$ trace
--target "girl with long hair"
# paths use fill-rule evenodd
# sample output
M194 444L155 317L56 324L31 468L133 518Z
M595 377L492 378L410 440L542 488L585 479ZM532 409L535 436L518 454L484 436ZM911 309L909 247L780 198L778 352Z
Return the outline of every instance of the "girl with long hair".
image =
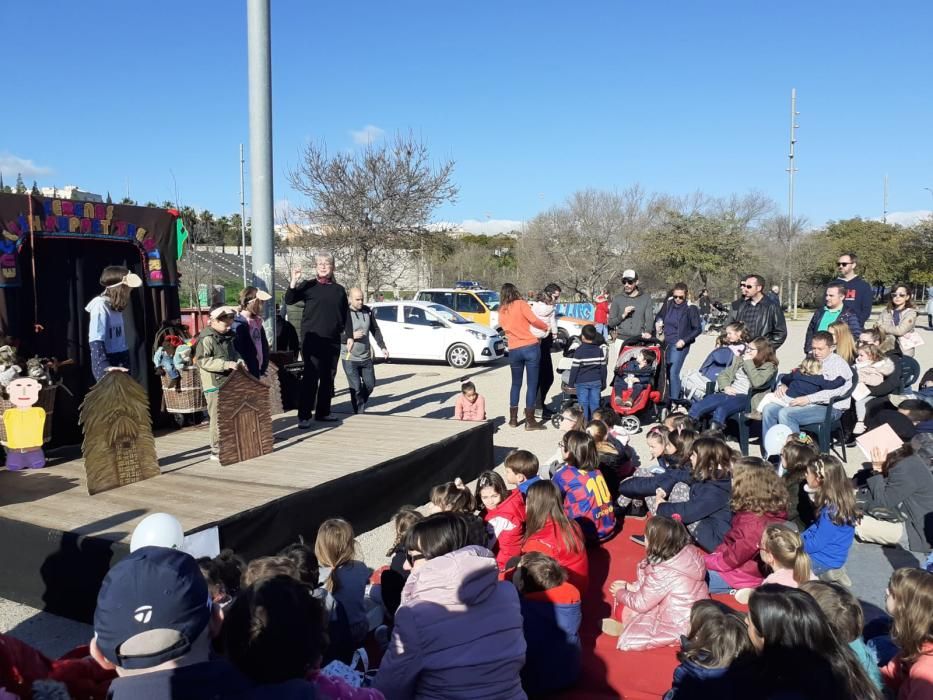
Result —
M576 522L568 518L564 509L562 494L553 481L541 480L532 484L527 490L525 532L522 553L535 551L544 553L556 560L567 572L569 581L584 595L588 589L588 559L582 530Z
M856 502L851 481L847 475L843 464L834 455L822 454L810 463L806 473L807 485L813 494L817 520L803 534L804 546L813 563L814 573L819 576L828 571L841 569L845 564L855 533L855 526L861 518Z
M845 360L850 366L855 362L857 351L856 341L848 324L844 321L837 320L828 327L828 330L834 338L836 347L836 353Z
M505 283L500 291L499 323L508 341L511 375L509 427L518 427L518 411L523 372L526 377L525 422L525 430L543 430L545 426L535 420L534 410L539 381L540 357L540 340L531 332L531 328L536 328L542 331L550 331L549 325L536 316L532 309L523 298L514 284Z
M349 625L351 642L359 646L369 630L365 601L366 589L372 571L358 558L358 547L352 526L348 521L338 518L332 518L321 523L315 539L314 552L321 567L327 567L328 571L324 586L333 596L338 606L342 607Z
M886 593L886 608L893 618L890 636L900 651L881 672L887 687L896 692L898 700L929 697L933 678L933 574L921 569L903 568L894 571L890 579Z
M569 518L576 520L581 527L588 542L594 543L611 537L615 532L617 524L612 501L608 486L598 467L598 455L595 442L589 434L579 431L568 431L561 440L560 446L564 454L564 465L554 473L553 480L564 496L564 506Z
M123 312L130 303L131 290L142 286L142 279L124 266L108 266L102 271L99 282L104 289L101 294L90 301L85 308L89 315L89 342L91 357L91 368L95 381L99 381L107 371L126 371L130 369L130 354Z

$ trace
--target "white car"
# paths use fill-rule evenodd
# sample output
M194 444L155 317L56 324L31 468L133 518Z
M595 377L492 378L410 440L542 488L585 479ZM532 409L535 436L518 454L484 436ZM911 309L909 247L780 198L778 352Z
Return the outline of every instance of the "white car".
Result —
M391 359L441 360L458 369L467 368L473 364L493 361L505 353L504 339L495 331L486 326L471 322L447 307L435 303L416 301L399 301L395 302L379 302L371 305L390 355Z

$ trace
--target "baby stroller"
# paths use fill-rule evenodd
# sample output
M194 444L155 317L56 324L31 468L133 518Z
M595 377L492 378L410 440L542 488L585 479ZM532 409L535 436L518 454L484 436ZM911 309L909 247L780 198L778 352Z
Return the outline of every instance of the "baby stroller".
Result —
M552 425L556 428L560 428L561 415L565 409L576 404L576 389L568 385L575 351L582 342L579 336L570 336L554 371L561 376L561 387L560 408L551 418ZM608 361L608 345L604 342L600 345L603 355L604 366Z
M614 380L610 397L610 408L620 416L620 426L631 434L638 433L643 422L653 422L662 418L662 407L666 390L666 372L663 347L660 341L654 337L646 339L638 336L624 340L613 374L613 381L623 365L634 358L637 354L646 349L652 352L655 357L650 389L643 390L631 406L625 404L632 393L631 389L625 389L620 395L616 394Z
M711 307L711 310L706 324L705 331L708 334L717 335L723 331L728 314L726 307L721 302L714 302Z

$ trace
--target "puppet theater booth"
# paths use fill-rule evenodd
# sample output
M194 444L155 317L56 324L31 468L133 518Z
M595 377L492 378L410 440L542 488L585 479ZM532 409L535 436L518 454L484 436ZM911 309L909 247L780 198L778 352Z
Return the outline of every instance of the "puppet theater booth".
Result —
M300 537L312 539L324 518L347 517L359 534L387 522L402 504L427 502L431 485L461 476L466 482L494 466L493 423L468 423L367 413L305 431L297 430L294 417L272 416L273 453L225 466L209 460L207 425L156 432L155 445L161 474L89 496L84 459L51 459L47 468L16 472L0 469L0 560L4 565L0 596L69 618L91 622L101 581L111 566L128 553L132 530L147 514L166 511L178 518L188 536L215 547L230 548L246 559L275 553ZM144 286L132 291L132 306L125 311L135 379L147 389L151 415L157 419L161 414L161 386L152 368L151 355L155 332L163 319L178 318L176 217L163 210L95 204L87 213L107 215L98 224L75 222L63 212L78 205L32 197L34 231L28 231L29 196L0 194L0 331L17 341L22 354L75 360L60 372L73 397L59 388L55 402L54 437L60 444L81 442L78 406L93 385L87 343L88 316L83 307L100 292L99 275L105 265L124 264L143 278ZM36 333L36 320L45 328Z

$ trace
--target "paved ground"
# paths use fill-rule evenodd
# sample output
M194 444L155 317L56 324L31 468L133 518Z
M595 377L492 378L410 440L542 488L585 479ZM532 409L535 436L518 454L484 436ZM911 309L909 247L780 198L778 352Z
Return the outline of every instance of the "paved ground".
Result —
M507 413L510 376L507 362L501 360L490 366L478 365L466 371L458 371L441 364L393 363L376 367L380 385L369 406L372 412L388 412L421 417L446 418L452 415L454 401L462 381L470 378L486 398L489 418L501 417ZM89 626L72 622L0 598L0 629L10 632L54 656L88 640L92 631ZM892 569L915 563L917 558L903 548L885 548L855 543L847 567L853 582L853 590L865 604L868 618L883 606L883 594ZM507 428L499 419L500 426L494 438L498 464L512 448L530 449L544 462L556 452L559 435L554 429L536 432ZM375 567L387 562L383 556L392 543L394 534L390 525L386 525L358 537L365 562ZM800 360L806 323L789 321L789 338L780 354L784 369L792 367ZM686 360L685 372L697 368L713 345L714 336L702 336ZM924 369L933 364L933 332L922 331L927 343L918 350L917 358ZM343 374L338 372L338 395L334 410L350 412ZM634 437L632 443L639 454L646 454L643 433ZM854 468L861 455L851 449L848 462Z

